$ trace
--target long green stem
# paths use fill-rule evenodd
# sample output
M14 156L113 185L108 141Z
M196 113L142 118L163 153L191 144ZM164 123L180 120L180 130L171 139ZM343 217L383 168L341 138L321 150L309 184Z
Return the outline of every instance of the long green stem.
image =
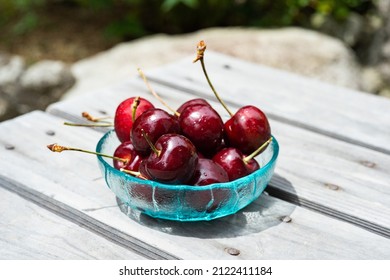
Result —
M99 118L94 117L90 114L87 112L82 112L82 117L92 122L99 122L110 123L106 121L103 121L107 119L112 119L112 117L107 116L103 117L99 117Z
M166 108L174 114L174 115L179 116L180 114L166 103L154 90L149 83L145 75L141 69L139 68L138 67L138 71L143 80L145 84L148 88L149 90L156 99L160 101Z
M100 123L88 124L84 124L74 123L64 122L64 125L70 126L87 127L112 127L115 126L111 123Z
M126 163L128 163L129 159L125 159L114 156L109 155L97 152L87 150L76 148L63 146L56 144L49 144L51 145L47 145L48 149L52 151L53 152L57 152L59 153L65 151L75 151L80 152L97 155L109 158Z
M132 107L132 120L133 124L136 118L136 111L140 103L140 97L138 96L133 100Z
M154 153L159 157L161 153L161 151L157 149L155 145L153 144L148 135L142 128L141 130L142 134L145 139Z
M243 161L246 163L247 163L261 152L272 140L273 139L271 135L271 137L257 149L252 153L249 155L245 157L244 157Z
M122 168L119 170L125 173L129 174L135 177L146 180L148 179L139 172L135 171L133 171L123 168Z
M202 69L208 83L214 94L220 103L228 113L231 116L233 116L233 114L226 105L224 101L222 100L212 84L209 78L206 70L203 56L200 58L199 59L201 63Z

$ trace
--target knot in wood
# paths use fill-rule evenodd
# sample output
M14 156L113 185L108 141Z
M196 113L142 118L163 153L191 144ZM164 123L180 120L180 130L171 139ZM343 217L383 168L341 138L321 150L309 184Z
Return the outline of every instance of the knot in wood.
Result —
M360 165L361 164L366 167L370 168L374 168L376 165L376 163L369 161L365 160L361 160L363 161L360 161Z
M337 191L338 190L341 188L337 185L329 183L325 183L325 186L330 189L333 190Z

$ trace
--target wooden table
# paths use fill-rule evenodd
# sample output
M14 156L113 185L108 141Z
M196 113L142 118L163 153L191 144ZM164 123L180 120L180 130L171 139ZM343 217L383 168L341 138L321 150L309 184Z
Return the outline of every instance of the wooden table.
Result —
M390 99L375 96L327 84L208 51L205 59L209 74L215 86L230 108L234 110L243 105L253 104L264 110L269 117L273 135L278 139L281 148L275 174L263 195L253 203L234 215L207 222L184 223L154 219L126 208L106 186L98 168L96 157L78 153L52 154L45 145L55 143L93 150L105 130L64 126L64 120L81 122L81 111L87 111L93 115L114 114L116 106L127 97L139 95L152 100L158 107L162 107L151 95L139 77L88 94L51 105L46 112L37 111L0 123L0 259L390 259ZM207 98L226 120L227 116L217 102L207 84L199 64L192 64L192 56L146 73L154 89L172 106L177 107L186 100L196 97Z

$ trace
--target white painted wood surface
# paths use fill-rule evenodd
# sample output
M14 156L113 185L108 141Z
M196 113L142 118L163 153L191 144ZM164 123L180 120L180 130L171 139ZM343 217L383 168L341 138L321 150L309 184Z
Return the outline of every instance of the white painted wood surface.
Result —
M0 259L16 260L21 259L29 260L44 259L60 259L58 260L71 259L145 259L142 255L137 254L118 245L86 229L51 212L0 187Z
M33 201L42 207L50 209L53 213L66 216L68 221L72 221L122 246L143 255L150 255L156 258L213 259L388 259L390 255L390 243L388 239L355 226L349 223L337 220L270 196L265 195L239 213L216 221L200 223L178 223L152 219L133 211L129 213L123 205L119 207L115 197L106 186L98 170L95 156L75 153L52 154L45 146L50 143L56 142L71 146L94 149L95 144L102 134L91 129L62 126L62 120L41 112L35 112L0 124L0 141L1 149L0 182L3 187ZM238 256L229 255L228 248L235 248L241 252ZM289 223L280 221L287 215L292 219ZM8 145L13 145L14 149L3 149Z
M246 104L256 104L269 115L272 129L281 146L276 172L265 194L252 204L235 215L209 222L185 223L157 220L129 209L115 198L114 194L107 188L99 170L94 156L71 152L53 155L45 146L53 142L93 150L105 130L63 126L64 120L80 122L82 110L98 116L104 113L113 116L117 105L126 98L138 95L148 98L159 107L163 107L150 94L141 79L132 79L77 98L53 104L46 112L34 112L0 124L0 197L5 203L1 204L0 239L0 258L80 258L105 258L198 259L390 259L390 150L387 145L390 141L390 100L329 85L284 72L241 61L208 51L206 58L207 68L215 86L234 111ZM187 99L204 96L222 115L224 119L228 117L221 106L217 104L203 76L200 65L193 65L191 58L146 73L155 89L172 106L176 108ZM18 234L21 246L13 249L12 231ZM31 231L42 237L42 243L31 244ZM96 239L106 250L90 249ZM241 251L238 256L229 255L229 247ZM72 247L67 253L59 254L60 248ZM21 230L21 224L26 224L30 232ZM36 223L49 231L36 230ZM26 210L22 216L16 207ZM91 242L81 242L88 237Z
M386 236L390 238L390 158L388 154L350 143L300 127L294 126L275 119L270 119L273 133L280 143L280 154L274 177L270 184L272 194L284 199L344 220ZM81 121L81 112L86 110L97 115L104 108L109 115L114 115L117 104L126 98L137 95L147 98L160 107L159 102L152 97L141 80L136 79L78 98L55 104L49 108L49 112L65 119L69 118L75 121ZM197 96L187 92L153 83L153 88L170 104L176 108L185 101ZM226 118L223 108L211 97L208 101ZM248 103L248 99L239 99L230 107L235 110L239 107ZM176 81L179 85L184 79Z

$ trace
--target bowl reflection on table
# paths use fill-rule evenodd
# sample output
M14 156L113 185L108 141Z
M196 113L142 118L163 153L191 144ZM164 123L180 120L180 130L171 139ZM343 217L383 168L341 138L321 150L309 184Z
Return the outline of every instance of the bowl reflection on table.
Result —
M278 141L274 137L267 149L255 158L259 163L262 168L249 175L231 182L223 183L218 183L205 186L175 185L170 185L148 180L144 180L125 173L114 168L112 164L112 160L97 155L100 169L108 186L121 201L130 207L139 210L152 217L179 221L202 221L214 219L235 213L249 204L259 197L266 187L273 174L279 150ZM120 143L116 136L115 131L111 130L104 135L99 141L96 148L96 152L112 155Z

